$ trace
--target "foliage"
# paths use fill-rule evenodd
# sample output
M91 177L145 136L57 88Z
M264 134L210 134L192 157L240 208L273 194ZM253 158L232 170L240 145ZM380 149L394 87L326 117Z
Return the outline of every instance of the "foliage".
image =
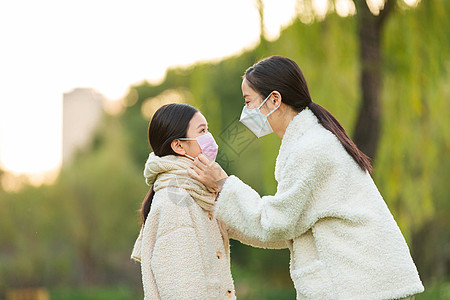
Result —
M200 109L209 122L209 127L220 147L218 160L229 174L236 174L261 194L274 194L276 187L273 172L280 141L274 134L257 140L238 120L243 106L240 84L245 69L263 57L278 54L293 58L303 70L314 101L326 107L351 134L360 102L358 48L355 17L341 18L332 13L323 21L306 25L297 20L284 29L277 41L265 41L256 48L216 62L203 62L190 67L170 69L162 83L157 85L146 83L132 86L126 100L127 109L119 118L107 117L92 148L80 154L70 166L65 166L57 183L52 186L30 187L12 195L0 190L0 296L8 287L49 286L55 299L72 299L65 287L81 288L121 284L126 287L116 295L140 295L141 289L139 266L128 259L139 229L137 211L148 187L143 183L142 168L150 149L146 140L149 118L142 115L142 105L169 90L183 91L184 101ZM445 114L450 110L450 25L447 16L450 12L450 2L443 0L424 1L414 10L397 10L386 25L383 38L382 133L373 177L407 240L422 277L427 284L448 278L448 251L450 180L450 124ZM288 272L289 252L254 249L232 241L232 269L238 293L242 299L293 299L293 289ZM448 284L444 282L417 298L430 299L448 294Z
M123 145L123 132L117 120L110 119L105 122L100 134L103 140L97 148L85 153L81 153L71 166L63 170L58 181L54 186L30 187L16 194L1 195L0 204L2 215L0 222L2 233L0 237L0 295L8 288L18 288L32 286L89 286L99 284L111 284L121 282L133 282L139 287L139 266L130 262L131 249L139 229L137 210L146 192L146 188L140 175L141 171L132 163L127 149Z

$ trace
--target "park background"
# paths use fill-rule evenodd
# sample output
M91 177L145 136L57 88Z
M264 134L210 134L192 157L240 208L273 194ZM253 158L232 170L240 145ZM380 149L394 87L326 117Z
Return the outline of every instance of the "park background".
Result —
M0 189L0 300L11 290L25 288L45 288L52 299L139 299L143 296L139 265L130 260L131 249L139 231L138 208L148 189L142 177L143 165L150 150L146 137L148 123L155 110L164 103L179 102L192 104L204 114L220 148L218 160L229 174L236 174L262 195L273 194L276 188L273 172L280 141L274 134L257 140L238 120L244 103L240 89L241 77L246 69L260 59L275 54L286 56L296 61L305 74L313 100L326 108L335 116L363 150L370 153L374 160L374 180L404 234L427 291L416 299L450 299L449 267L450 125L448 116L450 105L450 0L422 0L413 8L401 0L391 1L378 13L370 12L363 1L355 0L358 13L343 18L331 9L325 17L316 16L310 1L304 1L296 19L274 40L266 40L261 17L261 33L258 45L227 57L169 69L161 83L143 82L131 85L126 96L119 101L120 108L112 113L105 113L89 147L79 152L71 163L63 166L55 182L38 186L26 184L26 176L17 176L20 188L11 188L11 177L8 170L0 171L3 184ZM289 254L287 250L259 250L231 241L232 269L238 297L242 299L294 299L295 295L288 268ZM380 58L376 54L365 61L361 54L365 42L371 47L379 41ZM361 24L379 31L379 40L366 41ZM375 91L364 86L363 74L375 76ZM367 140L356 136L357 123L368 127ZM255 1L260 10L263 2Z

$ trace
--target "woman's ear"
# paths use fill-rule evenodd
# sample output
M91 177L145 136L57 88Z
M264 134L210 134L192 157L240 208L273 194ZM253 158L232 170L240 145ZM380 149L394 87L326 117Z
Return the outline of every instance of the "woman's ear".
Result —
M180 155L185 155L186 153L186 152L183 147L180 140L178 139L176 139L171 142L171 147L174 152Z
M280 105L282 101L282 97L280 93L276 90L272 92L272 96L270 97L270 101L273 105L275 107L281 106Z

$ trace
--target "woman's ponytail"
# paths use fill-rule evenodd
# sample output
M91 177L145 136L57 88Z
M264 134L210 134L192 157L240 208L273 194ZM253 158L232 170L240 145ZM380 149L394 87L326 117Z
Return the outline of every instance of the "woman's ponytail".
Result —
M372 172L372 167L371 163L370 158L361 151L358 148L350 138L344 129L339 122L333 115L320 105L315 103L312 100L308 106L310 109L318 119L321 125L326 129L333 133L339 140L344 147L347 152L355 161L360 167L364 171Z

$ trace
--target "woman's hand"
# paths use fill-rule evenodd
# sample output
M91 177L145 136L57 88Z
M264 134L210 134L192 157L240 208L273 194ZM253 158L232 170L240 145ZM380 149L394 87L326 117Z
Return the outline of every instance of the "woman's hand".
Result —
M221 190L224 183L228 176L218 163L211 161L208 157L201 153L198 157L194 159L194 166L188 170L188 174L193 178L199 181L204 184L204 185L217 191Z

